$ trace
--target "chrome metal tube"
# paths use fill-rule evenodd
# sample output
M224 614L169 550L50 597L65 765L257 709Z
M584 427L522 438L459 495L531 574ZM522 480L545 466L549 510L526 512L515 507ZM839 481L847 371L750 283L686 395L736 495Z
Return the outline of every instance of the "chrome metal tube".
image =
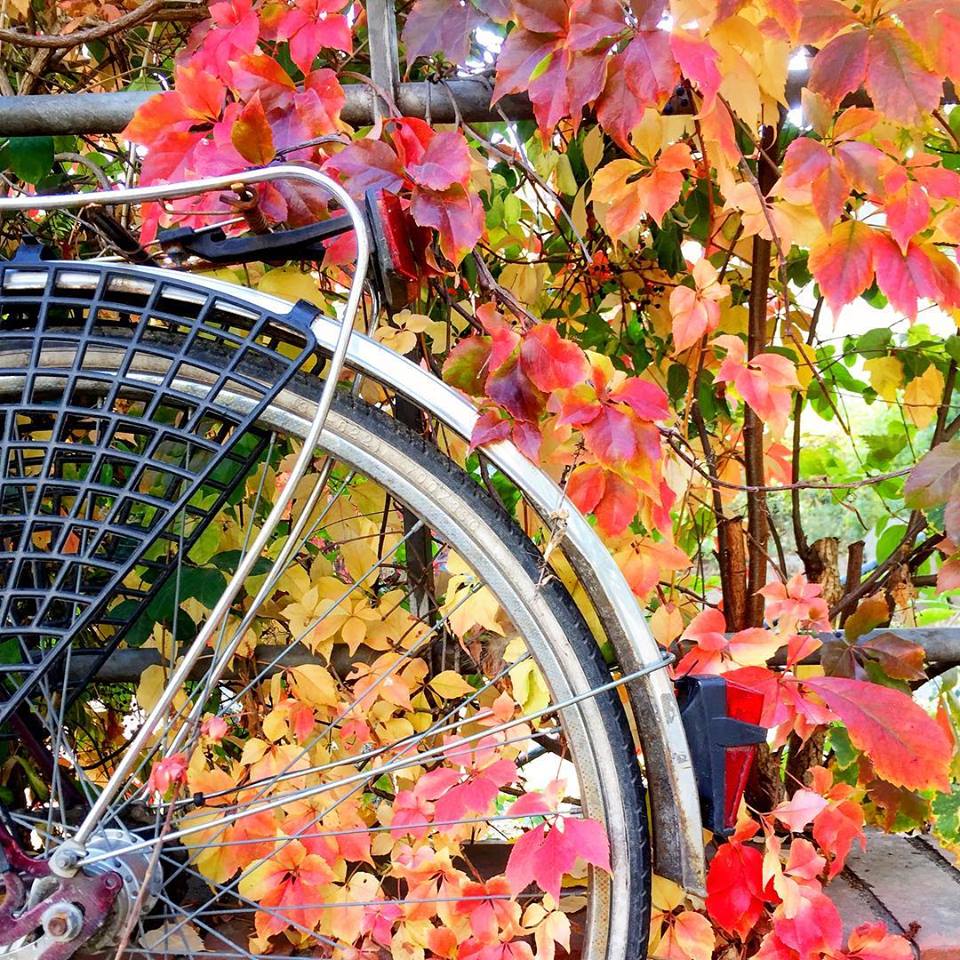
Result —
M73 854L79 854L139 761L140 755L164 720L182 684L187 680L270 539L294 497L299 481L307 472L336 392L338 380L346 359L355 317L360 305L368 265L370 245L364 218L359 208L344 188L325 174L315 169L295 164L283 164L225 176L180 183L68 195L0 198L0 213L7 210L76 208L80 206L130 204L177 198L228 188L235 184L253 184L281 179L300 179L321 186L338 201L350 217L355 229L357 246L356 267L316 414L285 487L206 622L172 674L160 698L129 745L111 776L70 842ZM208 674L211 687L222 676L243 637L239 630L222 650L218 650ZM190 714L190 722L197 720L203 701L199 701ZM68 857L60 862L61 868L71 869Z

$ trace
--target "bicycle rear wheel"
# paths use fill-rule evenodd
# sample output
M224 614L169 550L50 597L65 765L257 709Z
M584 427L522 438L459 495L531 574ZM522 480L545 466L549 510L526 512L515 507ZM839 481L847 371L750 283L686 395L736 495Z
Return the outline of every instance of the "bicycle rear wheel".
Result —
M613 870L566 871L561 908L572 924L574 950L584 956L626 958L644 953L649 902L649 848L640 771L618 694L610 689L576 700L609 683L611 675L579 613L556 580L543 577L542 556L490 496L448 457L377 409L343 395L334 405L318 453L330 461L327 490L313 506L291 568L278 583L227 677L209 685L201 672L186 683L154 756L145 756L88 845L85 871L115 869L125 877L128 907L116 906L90 951L177 955L200 950L232 958L266 950L283 955L318 948L335 955L359 946L442 956L445 927L480 951L506 940L520 956L543 901L542 876L520 891L500 881L516 839L584 818L602 823ZM5 747L34 781L9 808L22 844L49 853L75 829L78 809L95 796L141 714L210 603L209 595L263 518L284 463L309 428L321 386L315 377L286 377L277 360L246 356L234 367L241 381L265 388L222 390L217 376L232 359L213 343L184 343L168 329L141 338L136 354L103 336L81 349L66 335L26 358L19 340L0 347L0 405L24 398L24 382L8 371L36 368L30 402L56 404L63 368L79 369L70 403L87 407L91 421L73 420L75 446L106 407L151 429L165 405L143 406L145 386L204 403L212 388L248 438L222 436L228 449L258 451L236 465L224 496L198 493L123 578L83 634L84 653L75 639L26 700L32 734L57 760L46 772L22 741ZM553 789L563 779L565 793L543 824L509 810L515 795ZM134 593L163 567L167 575L133 622L118 627ZM120 632L125 643L83 684L93 650ZM204 727L188 731L182 717L197 700L204 705ZM21 447L46 440L36 423L20 425ZM171 787L180 755L187 765L185 791ZM207 497L213 515L183 521ZM59 514L77 516L74 500L60 496ZM144 669L135 683L124 672L123 661ZM115 431L112 442L128 454L129 437Z

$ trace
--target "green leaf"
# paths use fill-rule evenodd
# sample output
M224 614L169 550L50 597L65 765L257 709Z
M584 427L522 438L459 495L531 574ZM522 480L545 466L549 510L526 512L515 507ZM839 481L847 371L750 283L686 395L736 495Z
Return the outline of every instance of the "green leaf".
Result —
M2 150L2 164L13 172L18 178L32 184L36 184L52 170L54 159L54 143L52 137L26 137L22 138L10 138Z
M905 524L895 523L887 526L877 543L876 550L877 563L881 563L886 560L899 545L902 541L906 528Z
M206 564L218 551L222 532L217 524L211 522L199 537L190 551L189 557L192 562L201 565Z
M833 752L839 769L845 769L858 760L860 753L853 745L845 727L841 725L830 726L828 737L828 743Z
M854 349L861 354L885 354L892 342L892 331L887 327L872 328L857 338Z
M932 812L935 819L934 831L939 836L951 843L960 843L960 785L954 784L951 793L940 793L935 796L932 802Z
M670 398L675 401L682 399L687 389L689 381L689 370L684 364L674 364L669 367L667 377L667 391Z
M887 298L879 289L875 280L874 283L865 291L861 295L862 299L866 301L868 304L876 309L884 309L888 304Z

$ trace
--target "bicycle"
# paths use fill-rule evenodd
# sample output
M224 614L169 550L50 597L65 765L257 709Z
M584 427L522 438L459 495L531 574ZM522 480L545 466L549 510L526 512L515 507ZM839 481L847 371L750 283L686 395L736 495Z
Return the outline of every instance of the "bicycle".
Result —
M378 299L397 300L411 278L401 210L373 196L363 210L339 185L315 169L286 164L198 182L57 197L2 199L0 210L136 203L252 186L282 176L325 188L343 213L311 228L233 239L222 233L173 231L167 245L217 263L316 256L324 240L350 229L357 240L354 272L340 317L216 280L138 265L46 260L34 245L0 267L0 448L4 460L0 555L0 727L27 776L18 797L5 796L0 834L0 957L63 960L73 955L256 956L249 943L301 956L303 944L339 956L355 945L330 927L336 902L279 906L252 894L250 877L282 854L363 839L330 867L354 878L375 861L375 837L441 837L483 879L498 874L527 817L510 815L503 799L543 757L569 781L556 815L597 819L609 843L611 871L592 866L562 887L584 957L631 958L645 953L652 867L693 890L702 887L701 800L711 827L729 828L760 731L728 703L723 680L684 692L684 721L660 651L612 557L557 485L505 441L484 450L485 461L538 519L539 547L448 450L470 436L477 413L464 398L422 367L353 329L369 283L374 314ZM400 827L395 822L398 795L447 761L455 770L447 791L480 775L479 751L496 748L517 773L494 785L495 802L444 821L435 814L443 793L423 801L424 813ZM274 740L244 737L244 703L295 703L318 665L347 699L343 710L316 703L302 736L288 723ZM357 747L345 733L357 704L382 703L391 678L422 662L421 730L400 722ZM385 878L375 895L338 904L368 918L422 907L443 926L450 916L440 879L416 895ZM278 623L276 596L306 608L315 570L339 591L264 642L249 633L263 611ZM493 700L536 668L549 702L498 714ZM236 542L228 578L195 559L226 529ZM93 715L129 726L106 756L96 754L105 740L83 729ZM191 781L185 762L201 765L212 786L188 796L168 783ZM430 679L451 672L473 678L449 697L428 690ZM347 519L364 531L365 546L338 541L335 526ZM352 616L374 649L364 655L343 630ZM143 678L118 677L116 663L131 652ZM523 892L484 891L478 899L522 902ZM620 689L626 690L644 761L642 769ZM245 761L252 738L277 762ZM186 588L204 570L206 605ZM243 769L236 783L214 777L230 764ZM144 627L157 622L161 639L144 648ZM162 680L149 707L144 677ZM246 848L234 869L216 859ZM470 612L475 596L488 602L486 615ZM388 620L400 639L378 636Z

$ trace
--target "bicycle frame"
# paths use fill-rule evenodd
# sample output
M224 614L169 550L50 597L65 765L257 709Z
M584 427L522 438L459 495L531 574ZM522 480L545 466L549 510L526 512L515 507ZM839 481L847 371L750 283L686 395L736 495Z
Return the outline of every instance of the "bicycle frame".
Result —
M627 582L594 530L560 488L506 440L485 447L485 454L516 486L541 517L563 522L562 547L614 646L625 675L652 669L628 686L642 745L651 803L656 871L695 892L702 892L705 866L699 800L692 758L671 681L658 666L663 655L650 632ZM464 439L470 438L479 413L466 398L422 368L372 339L351 333L366 276L370 246L361 212L342 187L318 171L292 163L192 182L64 196L0 199L0 211L143 203L282 178L303 179L324 187L342 204L356 226L358 258L344 317L340 320L318 315L311 326L320 348L332 354L332 365L294 473L243 563L174 674L162 696L72 840L57 849L54 868L65 875L75 872L83 846L164 716L182 682L199 658L283 513L309 463L333 399L339 374L345 365L367 378L387 384ZM281 314L290 310L290 303L249 289L242 294L249 301ZM213 677L223 672L242 636L242 629L213 662ZM191 278L196 285L238 296L237 287L207 278ZM130 269L132 276L162 275L163 271L143 267Z

